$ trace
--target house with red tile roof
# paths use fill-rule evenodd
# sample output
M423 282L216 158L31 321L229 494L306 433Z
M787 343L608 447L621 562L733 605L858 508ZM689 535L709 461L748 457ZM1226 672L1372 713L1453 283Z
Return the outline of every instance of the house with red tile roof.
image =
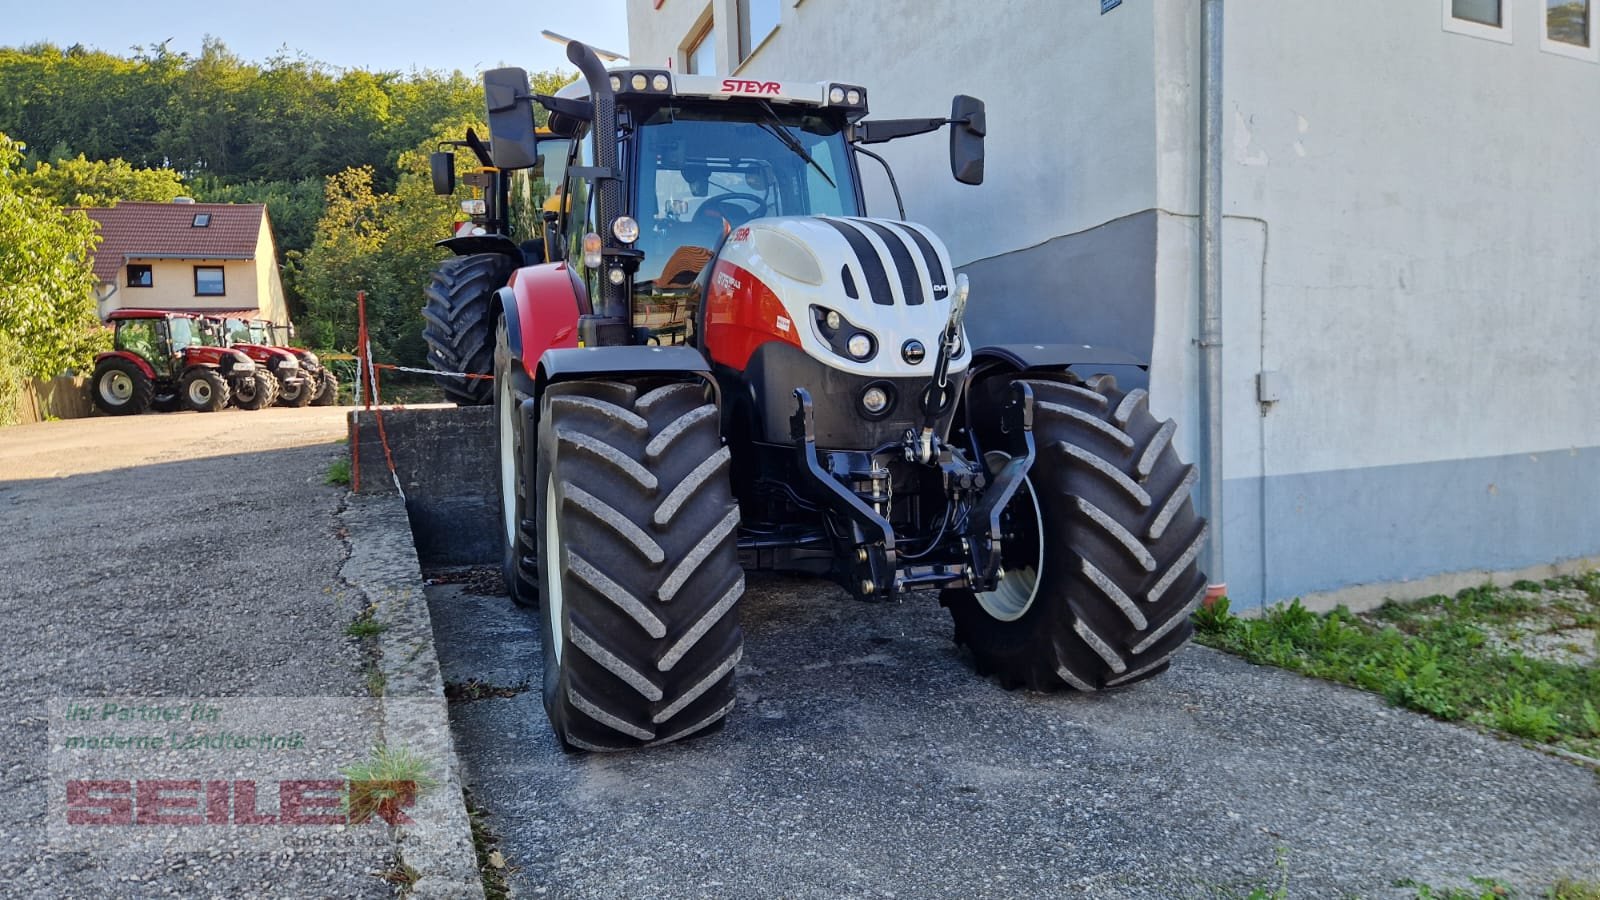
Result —
M124 201L110 208L89 208L82 210L100 226L101 241L92 266L99 282L96 292L101 319L122 308L149 308L266 319L281 324L290 322L269 218L264 204L217 204L181 200L170 203Z

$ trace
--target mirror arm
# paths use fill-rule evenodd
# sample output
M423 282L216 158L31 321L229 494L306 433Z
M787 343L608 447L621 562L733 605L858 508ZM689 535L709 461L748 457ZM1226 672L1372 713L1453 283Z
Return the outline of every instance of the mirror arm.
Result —
M858 144L853 146L854 151L877 161L883 168L889 180L896 202L900 220L906 220L905 211L901 194L891 167L885 159L874 152L865 149Z
M594 114L592 101L557 97L552 95L532 94L528 98L544 107L548 112L585 121L592 120Z

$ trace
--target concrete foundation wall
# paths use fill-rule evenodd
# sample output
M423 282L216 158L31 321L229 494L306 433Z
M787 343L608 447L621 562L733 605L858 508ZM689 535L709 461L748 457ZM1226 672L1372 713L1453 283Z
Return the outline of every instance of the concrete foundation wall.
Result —
M495 455L495 423L492 406L476 407L426 407L382 411L383 424L409 514L418 556L425 565L460 565L500 562L500 497ZM360 410L350 412L352 452L359 451L361 475L360 494L395 493L394 479L388 470L374 412Z

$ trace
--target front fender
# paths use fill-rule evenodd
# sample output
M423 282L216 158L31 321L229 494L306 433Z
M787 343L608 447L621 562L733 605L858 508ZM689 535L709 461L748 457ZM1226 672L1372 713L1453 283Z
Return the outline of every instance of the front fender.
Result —
M578 319L586 310L586 298L565 262L522 267L513 273L507 286L496 291L496 302L506 320L512 360L519 361L529 377L534 377L539 359L550 349L578 348Z

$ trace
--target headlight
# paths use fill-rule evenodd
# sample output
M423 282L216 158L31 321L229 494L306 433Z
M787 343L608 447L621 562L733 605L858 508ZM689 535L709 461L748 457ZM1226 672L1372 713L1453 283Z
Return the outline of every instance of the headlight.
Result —
M292 358L290 359L284 359L280 361L279 368L282 369L298 369L298 362Z
M850 337L847 343L847 349L850 355L858 360L864 360L871 356L873 351L873 341L867 334L858 332Z
M248 359L234 362L233 371L238 372L250 372L255 370L254 362Z
M842 318L838 312L830 309L826 314L824 318L826 326L829 330L836 331L842 326Z
M304 358L305 363L310 366L315 366L320 365L320 361L316 354L308 351Z
M628 244L635 242L639 236L639 226L636 220L627 216L620 216L614 221L613 232L617 239Z
M881 387L871 387L862 394L862 407L871 415L878 415L884 412L890 402L887 392Z

